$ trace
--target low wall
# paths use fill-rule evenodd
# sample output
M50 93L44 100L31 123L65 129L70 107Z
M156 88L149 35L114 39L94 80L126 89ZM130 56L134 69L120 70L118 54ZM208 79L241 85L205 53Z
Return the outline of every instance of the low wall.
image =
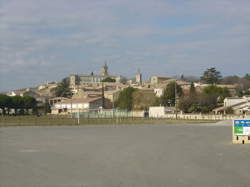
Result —
M237 118L246 118L250 119L250 115L243 115L245 116L241 115L217 115L201 114L177 114L177 119L193 119L204 120L202 119L207 120L229 120ZM175 119L176 119L176 115L174 114L166 114L165 113L164 118Z

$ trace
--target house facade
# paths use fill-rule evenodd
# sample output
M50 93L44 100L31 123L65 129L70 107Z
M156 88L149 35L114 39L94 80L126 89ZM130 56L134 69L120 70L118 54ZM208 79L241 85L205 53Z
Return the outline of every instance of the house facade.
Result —
M90 110L97 110L101 108L102 108L103 103L103 99L100 97L96 98L78 98L68 99L54 104L51 109L51 114L68 114L78 112L86 112ZM107 101L105 98L104 102L107 103Z
M250 96L245 96L241 97L229 97L224 99L224 106L222 107L217 108L212 111L216 114L222 113L220 114L226 113L226 111L230 109L234 111L235 114L250 114Z

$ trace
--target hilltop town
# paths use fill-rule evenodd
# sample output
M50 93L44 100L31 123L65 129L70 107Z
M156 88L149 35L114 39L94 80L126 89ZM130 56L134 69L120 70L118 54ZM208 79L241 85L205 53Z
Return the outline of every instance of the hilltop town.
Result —
M135 77L129 79L120 75L113 75L109 73L106 62L101 68L99 74L89 73L91 74L73 74L63 79L63 82L52 82L44 83L32 88L26 88L2 93L10 97L19 96L23 97L28 96L35 98L40 108L48 108L47 112L53 114L67 114L77 112L83 112L93 110L118 108L119 109L133 110L137 111L141 110L148 111L149 107L164 106L165 108L164 112L176 112L176 110L186 113L195 112L203 112L207 113L212 112L216 114L221 113L230 113L245 114L250 112L250 97L248 97L250 86L250 81L249 77L239 80L234 76L224 78L223 81L209 82L198 80L191 80L182 76L178 78L173 78L159 75L151 76L149 80L145 81L142 78L142 74L139 69ZM121 104L122 97L121 93L132 88L131 93L133 105ZM218 73L214 67L207 70L204 74L210 72ZM207 92L210 97L202 95L203 92ZM165 93L170 90L172 84L172 93ZM178 88L181 90L179 94ZM126 99L123 98L124 103Z

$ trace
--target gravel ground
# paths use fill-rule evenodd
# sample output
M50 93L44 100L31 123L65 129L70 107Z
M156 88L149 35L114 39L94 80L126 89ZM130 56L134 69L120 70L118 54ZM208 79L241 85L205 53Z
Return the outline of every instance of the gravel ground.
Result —
M0 128L0 187L7 187L119 187L176 187L184 186L197 187L209 187L213 186L226 187L250 187L250 145L231 145L231 134L230 121L213 124L185 124L163 125L124 125L116 126L108 125L71 127L67 126L59 127L4 127Z

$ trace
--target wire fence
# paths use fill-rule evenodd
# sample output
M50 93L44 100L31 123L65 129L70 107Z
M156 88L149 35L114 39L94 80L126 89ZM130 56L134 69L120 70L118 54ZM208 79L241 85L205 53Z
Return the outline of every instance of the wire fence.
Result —
M176 123L176 119L156 118L140 117L126 116L122 116L110 117L106 116L104 117L100 115L96 116L89 115L87 116L81 115L77 116L67 115L47 115L43 116L1 116L0 119L0 127L9 126L61 126L65 125L69 126L86 125L90 125L95 124L93 125L106 124L116 125L123 124L167 124ZM177 123L192 123L209 122L213 122L216 120L183 120L179 119Z
M93 110L85 112L78 112L72 113L72 116L76 118L80 117L81 118L126 118L141 117L145 117L144 111L133 111L121 110L114 109L110 110L100 110L102 111L97 110Z

